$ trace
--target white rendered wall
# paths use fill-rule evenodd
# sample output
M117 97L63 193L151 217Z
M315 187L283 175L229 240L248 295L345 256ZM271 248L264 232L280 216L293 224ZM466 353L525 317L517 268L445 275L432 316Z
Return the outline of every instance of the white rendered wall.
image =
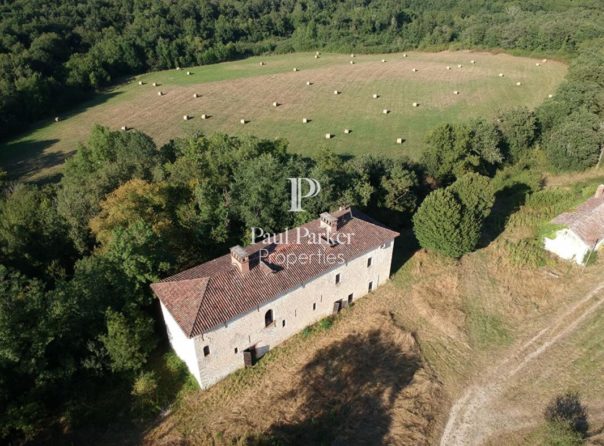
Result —
M195 340L187 337L165 306L161 303L161 308L171 346L179 358L185 362L189 370L199 383L200 381L200 377L195 347Z
M254 345L259 356L313 323L332 314L334 302L340 299L346 301L349 295L353 293L353 302L368 293L368 286L371 281L373 290L389 279L394 241L390 241L378 248L332 270L254 310L216 329L194 338L199 367L199 381L202 388L206 388L238 369L244 367L243 351ZM265 314L269 309L273 311L274 323L269 327L265 327ZM208 346L211 353L204 357L203 350L204 346ZM335 276L340 273L340 283L336 285ZM371 257L371 266L367 268L367 261Z
M568 229L563 229L558 231L557 231L554 239L545 238L545 249L553 253L566 260L573 260L578 264L582 264L586 255L592 248L583 242L575 233Z

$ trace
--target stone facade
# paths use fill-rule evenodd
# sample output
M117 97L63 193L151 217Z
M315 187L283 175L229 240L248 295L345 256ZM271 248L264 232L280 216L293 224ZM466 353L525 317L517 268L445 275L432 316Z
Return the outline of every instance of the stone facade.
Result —
M293 335L319 320L333 314L335 301L341 301L344 306L362 297L389 279L391 266L394 240L390 240L378 247L340 265L336 265L330 270L290 290L252 310L200 335L190 338L184 333L166 307L162 303L162 310L172 346L177 355L184 361L202 388L207 388L234 371L245 366L244 352L248 349L252 348L257 358ZM268 310L272 312L272 321L267 327L265 323Z

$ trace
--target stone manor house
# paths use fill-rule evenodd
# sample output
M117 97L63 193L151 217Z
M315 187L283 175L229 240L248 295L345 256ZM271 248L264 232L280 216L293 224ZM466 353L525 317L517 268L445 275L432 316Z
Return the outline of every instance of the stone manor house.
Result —
M243 248L239 246L232 248L230 253L182 272L151 285L152 290L159 299L171 345L176 353L185 363L202 388L207 388L237 369L251 365L267 351L311 324L339 311L373 290L389 279L394 241L399 234L355 210L344 209L332 214L322 213L320 218L271 238Z

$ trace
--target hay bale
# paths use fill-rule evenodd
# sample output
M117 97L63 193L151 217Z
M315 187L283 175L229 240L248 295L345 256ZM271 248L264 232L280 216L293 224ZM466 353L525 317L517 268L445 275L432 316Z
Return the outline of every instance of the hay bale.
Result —
M408 57L406 53L403 53L403 58L407 58Z
M419 103L415 102L412 103L413 107L419 107Z
M461 69L462 68L462 64L458 64L457 67Z
M189 116L185 114L184 116L183 114L183 120L187 121L188 120L191 118Z
M541 65L538 61L535 65L538 67Z
M259 63L260 66L264 66L265 64L265 62L261 61Z
M293 70L294 72L298 72L300 70L296 67L294 67Z
M477 62L475 60L471 60L470 62L471 64L475 64Z
M311 86L312 84L312 82L311 81L307 81L306 84L307 86Z
M397 144L403 144L404 139L402 138L397 138L396 141Z
M280 104L276 101L275 101L272 103L273 107L278 107Z
M504 77L504 74L503 73L499 73L498 76L500 77Z
M181 69L178 65L176 68L177 71L180 71Z
M158 96L163 96L164 93L161 91L159 91L157 92Z
M334 90L334 95L339 95L341 92L338 90Z
M451 70L451 66L446 66L446 70Z
M418 71L417 68L413 68L412 70L413 72L417 72Z
M194 93L193 96L193 98L198 98L198 94L196 93Z
M356 57L355 56L354 53L350 54L351 59L352 58Z
M384 63L387 61L385 59L381 59L381 62Z
M352 65L356 64L355 63L352 59L349 63Z
M249 122L250 121L248 121L245 119L240 119L240 123L244 125Z
M186 75L187 73L187 76L190 76L192 73L189 71L187 71Z
M453 92L455 95L459 95L459 91L456 90Z
M54 122L59 122L60 120L61 119L57 116L54 118Z
M202 114L201 117L202 120L205 120L209 118L210 117L206 114Z
M159 85L155 82L153 82L152 85L153 87L157 87Z
M549 94L548 97L548 98L552 99L550 98L553 98L553 94Z
M123 131L127 131L128 129L128 127L126 126L122 126L121 129Z
M138 85L142 85L140 86L144 85L144 82L143 81L139 81L138 84Z
M383 109L382 113L385 114L389 114L390 112L391 111L387 109Z
M318 59L319 57L318 53L317 55L316 53L314 56L315 59Z
M310 121L309 118L303 118L302 121L305 125L306 124Z
M547 63L548 60L547 59L543 59L542 62L543 63Z
M318 51L316 51L315 55L320 55L320 52Z
M325 134L325 139L330 139L334 136L332 134L328 133Z
M351 130L346 128L345 130L344 128L344 133L346 134L350 134L351 132Z
M375 92L372 96L374 100L375 99L379 98L379 95L376 93Z
M521 82L516 82L516 86L521 86L522 85Z

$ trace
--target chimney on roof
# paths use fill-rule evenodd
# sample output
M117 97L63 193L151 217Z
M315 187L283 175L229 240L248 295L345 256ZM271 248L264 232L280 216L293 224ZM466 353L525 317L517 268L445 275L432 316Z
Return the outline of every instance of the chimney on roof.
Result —
M245 273L249 272L250 268L250 260L249 256L245 250L239 245L230 248L231 258L231 263L236 266L237 266L240 272Z
M597 189L594 197L596 198L600 198L604 197L604 184L600 184Z
M334 216L327 212L320 213L320 227L327 229L327 235L329 236L334 233L338 231L338 218Z

